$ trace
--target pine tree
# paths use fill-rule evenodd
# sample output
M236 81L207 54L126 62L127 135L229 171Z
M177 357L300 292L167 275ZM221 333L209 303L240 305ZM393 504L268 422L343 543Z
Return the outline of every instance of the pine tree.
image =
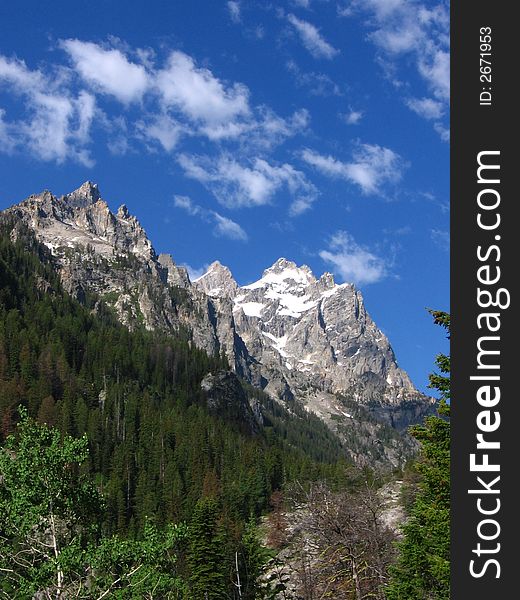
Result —
M280 586L278 590L269 577L267 577L267 572L276 553L263 545L260 538L260 533L253 517L246 524L241 543L241 551L237 554L236 559L240 558L239 576L235 585L240 581L240 597L244 600L267 600L275 597L277 591L281 591L286 588Z
M219 509L217 500L211 497L203 497L196 504L189 527L189 541L188 562L190 570L190 592L193 600L229 600L229 562L227 554L227 545L224 532L219 525Z
M450 397L450 357L441 353L435 361L441 373L435 373L430 376L430 387L437 389L440 393L439 416L426 417L424 425L412 428L411 434L421 442L421 457L418 466L422 479L408 522L403 528L404 538L399 545L399 556L396 564L391 570L391 580L387 590L387 600L448 600L450 596L450 430L449 416L450 412L448 401ZM440 311L430 311L435 323L450 331L450 315Z

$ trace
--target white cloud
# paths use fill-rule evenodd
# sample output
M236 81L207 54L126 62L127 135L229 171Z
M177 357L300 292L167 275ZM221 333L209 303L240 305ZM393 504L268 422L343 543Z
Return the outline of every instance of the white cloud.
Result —
M444 115L444 108L443 103L431 98L423 98L421 99L413 98L406 101L408 107L419 115L428 120L439 119Z
M200 182L207 187L224 206L231 208L261 206L271 203L276 193L285 186L294 198L306 199L309 204L317 197L317 190L305 177L303 173L286 163L280 166L274 166L270 164L263 158L256 158L245 165L241 164L229 155L223 154L217 159L192 155L180 154L177 160L187 176Z
M140 132L157 141L168 151L174 148L183 130L176 123L180 117L187 119L196 130L213 140L238 137L244 132L251 112L249 104L249 91L246 86L236 83L227 86L218 79L209 69L198 67L192 57L180 51L171 52L163 69L154 70L151 58L147 57L147 66L130 62L119 49L106 49L94 43L77 40L63 40L61 45L71 58L79 75L98 92L109 94L124 103L141 100L146 93L159 100L162 109L158 112L154 110L146 125L144 119L139 126ZM177 113L176 118L171 115L172 111Z
M77 39L69 39L60 41L61 47L68 53L79 75L96 91L111 95L124 104L141 100L149 85L149 77L144 66L130 62L119 49L105 49L95 43L81 41Z
M186 130L177 120L165 113L161 113L157 115L153 115L146 121L139 121L136 126L138 131L146 139L158 142L166 152L172 151L178 144L182 135Z
M346 124L351 125L355 125L359 124L364 115L364 111L349 109L349 112L340 115L340 117Z
M191 216L196 216L205 221L214 225L213 233L218 237L226 237L233 240L247 241L248 237L247 234L239 224L215 211L206 209L199 205L194 203L188 196L180 195L174 195L174 203L175 207L183 210Z
M90 131L96 110L95 97L83 90L74 96L66 86L66 78L63 73L57 73L52 76L45 76L42 72L29 70L24 62L0 56L0 82L22 98L23 106L27 115L24 120L7 121L2 118L1 132L5 142L1 149L5 152L28 151L40 160L62 163L69 158L86 166L92 166L93 162L86 148L90 140Z
M24 62L16 59L9 59L4 56L0 55L0 80L9 84L19 93L25 93L32 88L36 90L43 88L46 82L45 78L40 71L32 71L28 69Z
M268 107L264 106L258 108L256 120L249 125L246 138L248 145L266 148L270 148L281 143L286 139L302 133L308 129L310 122L310 113L305 109L296 110L290 117L284 119L278 115Z
M216 235L229 238L235 240L245 241L249 238L246 233L240 225L234 221L215 212L212 212L216 222L215 233Z
M430 86L433 90L435 96L447 102L450 96L450 56L449 51L437 50L432 53L428 53L421 57L419 64L419 71L426 81L428 81Z
M179 147L184 140L197 137L221 144L234 143L241 155L252 156L269 151L289 137L304 133L309 127L310 118L308 110L300 109L283 118L266 105L250 106L248 87L238 82L224 82L208 69L198 66L193 58L182 52L176 51L170 53L164 64L156 65L156 55L150 50L125 51L75 39L60 40L60 46L70 59L70 66L48 65L40 70L28 68L23 61L0 56L0 85L14 100L13 107L4 106L0 120L1 152L8 153L26 151L42 160L62 163L69 160L91 167L94 163L90 153L92 127L96 124L106 137L106 145L113 154L124 154L135 148L132 142L143 142L148 150L171 152ZM105 99L118 99L122 106L103 111L97 104ZM262 203L261 193L257 194L252 181L244 185L253 201ZM264 179L272 185L273 176L251 172L250 180ZM134 63L127 57L131 54L137 57ZM12 114L23 115L14 119Z
M432 96L431 102L439 105L435 110L432 103L429 108L425 105L426 98L416 102L407 102L409 108L424 118L433 120L442 118L448 109L450 90L450 51L449 28L450 24L448 3L442 0L435 5L423 3L415 0L354 0L340 14L350 17L358 13L367 14L369 19L367 24L370 30L369 38L380 51L380 62L392 70L398 69L400 58L406 57L407 64L412 60L418 73ZM432 110L438 111L439 117L432 117ZM423 102L422 108L417 102Z
M306 21L300 19L295 16L296 15L290 14L286 16L288 20L298 33L303 44L313 57L318 58L333 59L339 52L339 50L335 48L323 38L316 26Z
M358 144L352 156L352 162L342 162L331 156L325 156L306 148L302 154L303 160L324 174L333 177L344 179L359 186L364 194L383 194L382 185L387 184L396 184L401 178L405 164L400 155L389 149L378 145L364 144Z
M350 234L344 231L339 231L331 237L328 250L321 250L318 255L327 263L331 265L334 272L344 281L361 285L375 283L385 278L388 274L388 267L384 259L376 255L368 249L359 245Z
M218 125L226 124L240 117L249 115L250 111L249 102L249 92L245 85L237 83L227 87L206 68L197 67L193 59L185 53L179 51L175 51L170 54L166 68L157 73L155 84L165 106L176 108L191 120L205 124Z
M315 199L315 196L303 196L294 200L291 204L289 208L289 214L292 218L298 216L311 209Z
M191 199L187 196L181 195L174 195L174 203L175 207L179 208L185 211L189 214L193 216L201 214L203 211L201 207L193 203Z
M306 87L311 95L327 97L330 96L341 96L342 93L338 85L327 75L323 73L312 72L303 72L293 60L289 60L286 64L288 71L293 75L295 82L298 87Z
M440 136L443 141L449 142L450 140L450 131L449 127L444 126L442 123L434 123L434 128Z
M229 0L227 3L227 7L231 20L235 23L239 23L241 20L241 6L239 1L235 0Z

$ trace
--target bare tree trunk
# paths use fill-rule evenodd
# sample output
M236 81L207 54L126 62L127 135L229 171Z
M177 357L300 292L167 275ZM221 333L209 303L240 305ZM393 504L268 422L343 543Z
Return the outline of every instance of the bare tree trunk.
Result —
M356 600L362 600L362 594L359 575L355 558L352 558L352 575L355 587L355 590Z
M52 544L54 555L57 561L60 553L59 551L57 537L56 527L51 504L51 511L49 517L51 526ZM57 568L57 584L56 599L59 599L61 597L63 586L63 572L61 568L58 563Z
M241 586L239 570L238 561L238 552L235 552L235 561L236 571L237 581L236 586L238 590L238 595L241 600L242 597Z

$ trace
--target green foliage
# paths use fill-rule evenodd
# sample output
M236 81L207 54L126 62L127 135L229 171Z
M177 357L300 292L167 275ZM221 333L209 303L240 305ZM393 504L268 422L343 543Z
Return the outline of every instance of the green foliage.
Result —
M109 597L119 600L150 598L159 598L167 600L179 600L187 597L187 588L183 580L177 573L177 563L178 553L187 535L186 526L172 524L160 529L152 523L146 523L140 540L123 539L117 536L102 539L95 547L89 548L89 569L92 574L90 582L89 597L98 598L104 593Z
M392 576L387 592L388 600L432 599L439 600L448 600L450 596L450 439L449 406L446 401L449 397L449 386L450 358L444 355L438 355L436 363L443 375L434 374L430 377L431 387L438 389L441 395L440 417L433 416L426 419L424 426L412 428L412 435L421 442L421 457L416 466L422 477L409 520L403 529L404 539L399 545L399 555L397 563L391 570ZM431 311L435 323L445 327L449 333L450 322L449 314L437 311Z
M94 598L140 599L152 591L155 597L176 599L185 598L186 588L176 572L177 550L186 536L186 526L170 525L159 530L153 523L146 523L141 538L137 540L101 536L99 521L103 508L102 500L97 490L79 470L88 457L87 440L85 436L79 439L61 435L58 430L36 423L21 408L21 418L15 435L8 436L5 447L0 450L0 596L6 598L29 598L45 589L46 597L71 597Z
M4 444L0 460L0 597L26 599L38 594L90 598L162 598L203 600L206 590L209 598L238 598L238 582L244 598L271 598L272 591L267 583L260 584L269 557L248 521L267 510L270 495L289 481L339 477L344 467L341 447L329 432L305 413L280 411L262 392L247 390L264 408L267 423L261 434L248 434L240 427L208 412L200 383L205 374L227 367L225 356L209 356L191 345L186 330L172 336L140 329L131 332L116 320L113 310L97 297L86 294L81 304L65 293L53 267L51 255L23 228L17 228L17 242L11 242L11 225L0 224L0 441ZM16 409L23 405L20 419Z
M190 570L190 597L194 600L202 599L206 600L225 600L229 598L229 590L230 586L229 569L230 562L227 556L228 543L226 530L219 518L219 509L217 499L210 497L203 497L197 503L189 527L189 540L188 563Z
M274 600L277 593L285 590L285 586L281 585L272 577L265 577L266 573L273 565L275 558L276 552L265 547L261 542L259 529L254 519L250 519L246 524L244 532L242 536L240 552L237 553L236 560L239 566L239 576L241 596L242 600Z
M84 468L93 474L108 504L102 525L107 531L133 535L141 531L148 518L159 525L190 518L196 502L201 496L206 472L214 470L222 488L222 507L237 520L247 520L251 513L258 515L267 508L270 494L290 479L334 477L338 470L335 464L342 449L324 426L319 430L306 414L288 418L271 406L263 393L254 391L271 419L264 431L256 436L248 435L236 424L208 413L200 382L206 374L227 367L224 357L207 355L190 344L185 331L173 336L139 330L129 332L97 298L87 297L83 306L64 292L51 264L52 258L27 232L18 234L18 241L12 244L8 229L0 229L0 441L14 429L17 405L23 404L31 417L57 427L64 434L76 436L88 435L90 452Z
M79 465L85 461L88 453L86 436L78 439L60 435L59 431L35 423L22 408L16 435L8 436L4 448L0 449L0 570L4 576L0 588L5 597L29 597L39 589L51 587L57 591L65 589L81 566L81 561L87 544L96 536L97 530L96 520L101 508L101 499L95 488L80 472Z

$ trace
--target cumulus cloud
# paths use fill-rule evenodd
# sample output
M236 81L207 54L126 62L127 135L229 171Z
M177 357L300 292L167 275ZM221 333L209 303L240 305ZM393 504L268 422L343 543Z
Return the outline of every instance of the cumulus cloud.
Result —
M21 61L0 56L0 85L16 99L18 106L3 109L0 120L0 152L11 153L23 148L42 160L62 162L72 160L90 167L94 162L89 153L91 131L95 123L105 133L107 146L112 153L123 154L132 149L135 141L143 142L148 150L171 152L188 139L204 138L214 143L233 145L245 155L267 152L288 138L306 132L311 118L307 110L301 108L288 116L280 116L267 105L251 105L249 88L240 82L226 82L207 68L199 66L194 58L181 51L172 51L160 65L153 51L124 49L75 39L59 41L59 46L68 56L70 65L48 65L42 70L31 70ZM113 106L106 112L98 105L107 98L117 100L121 107ZM12 120L11 111L23 114L23 118Z
M317 27L310 23L299 18L292 14L287 15L287 19L297 32L304 46L314 58L320 58L331 59L339 54L339 50L335 48L328 42L324 38L320 33Z
M154 89L159 94L162 112L172 122L171 113L177 114L176 122L183 119L188 122L182 127L169 125L166 129L169 133L166 146L157 134L160 128L153 128L150 137L154 137L168 150L172 150L182 132L201 135L215 142L236 140L251 145L270 147L303 130L307 127L309 120L308 112L302 109L285 119L266 106L251 107L249 99L250 94L248 88L241 83L225 84L208 69L199 67L191 57L184 53L176 51L171 53L165 68L158 71L154 80ZM164 115L161 119L163 123L167 120Z
M3 112L1 116L0 134L4 142L0 150L5 152L28 151L40 160L62 163L69 158L86 166L93 166L93 161L86 147L90 141L90 131L96 110L96 104L94 96L83 89L74 95L67 87L67 80L63 73L57 73L52 76L46 76L43 72L30 70L23 61L7 58L0 55L0 82L22 100L26 115L23 120L6 121Z
M436 119L437 120L443 116L444 112L444 108L443 103L431 98L423 98L421 99L413 98L406 101L407 106L412 110L422 117L428 120Z
M383 185L388 184L395 184L401 179L405 164L401 156L390 149L378 145L364 144L358 144L354 151L350 162L343 162L331 156L325 156L306 148L302 153L302 159L323 174L331 177L343 179L359 186L363 194L383 194Z
M138 121L136 125L137 130L145 140L153 141L159 143L162 148L167 152L172 151L178 144L182 136L186 132L186 128L176 119L165 113L160 113L156 115L152 115L145 120Z
M319 251L319 256L332 267L333 272L346 282L354 283L360 286L377 282L385 278L388 274L388 266L385 260L375 254L367 248L359 245L349 233L344 231L338 231L330 238L328 249Z
M206 209L192 201L188 196L180 195L174 195L174 206L183 210L191 216L195 216L206 222L214 224L213 233L218 237L225 237L234 240L247 241L248 237L247 234L239 224L215 211Z
M181 154L177 159L184 171L185 175L200 182L212 192L220 203L230 208L259 206L270 204L278 191L285 187L295 200L306 200L308 208L317 196L317 191L313 184L309 183L304 174L287 163L280 166L272 165L263 158L256 158L243 165L228 154L223 154L217 159L195 155ZM303 204L299 202L302 209Z
M80 76L96 91L114 96L119 102L128 103L141 100L150 83L148 75L144 66L130 62L119 49L105 49L95 43L81 41L77 39L67 39L60 42L61 47L67 52Z
M208 124L220 124L249 113L249 91L244 85L236 83L226 87L209 69L197 67L194 60L184 52L175 51L170 54L166 67L157 73L155 84L165 106L177 108L190 119Z

